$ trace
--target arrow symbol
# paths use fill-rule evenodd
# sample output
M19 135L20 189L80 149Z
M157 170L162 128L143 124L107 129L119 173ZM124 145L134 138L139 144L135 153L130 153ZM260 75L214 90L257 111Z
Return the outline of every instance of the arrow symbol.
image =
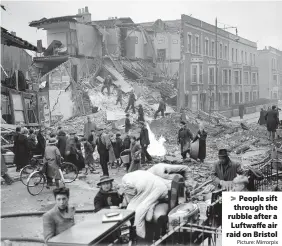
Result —
M236 197L231 196L231 201L236 200Z

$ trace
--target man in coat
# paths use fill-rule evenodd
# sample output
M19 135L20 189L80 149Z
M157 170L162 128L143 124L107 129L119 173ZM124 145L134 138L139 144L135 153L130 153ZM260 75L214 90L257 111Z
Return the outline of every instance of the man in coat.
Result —
M53 190L54 198L55 196L56 205L50 210L43 215L43 232L45 243L49 242L48 241L48 240L72 227L75 223L74 217L75 211L75 207L71 206L70 207L68 203L69 199L69 189L64 187L60 188L57 188Z
M218 156L219 160L213 164L212 176L213 182L218 188L222 189L231 190L233 185L232 182L237 175L241 175L245 173L244 172L241 166L241 163L231 160L229 157L226 149L220 149L218 153Z
M37 154L42 155L43 158L44 156L44 154L46 146L46 141L42 133L42 130L41 127L37 135L37 147L36 145Z
M121 138L121 134L119 133L117 133L116 136L116 138L114 142L113 143L113 147L115 156L117 160L117 164L119 167L119 161L120 155L123 150L123 142Z
M275 133L279 123L278 112L276 109L276 106L272 106L272 109L266 113L265 117L267 128L269 135L269 140L270 140L274 141L275 137Z
M61 129L58 133L57 140L58 138L58 142L57 146L59 150L62 157L65 158L66 147L67 143L67 138L66 133L62 130Z
M116 90L117 91L117 95L116 106L119 102L121 107L122 105L122 93L121 86L119 85Z
M29 164L29 152L28 135L28 131L26 128L22 128L21 133L18 137L17 140L15 151L15 163L17 167L16 170L18 173L20 170L20 169Z
M57 145L58 141L54 138L50 138L48 142L46 147L44 156L43 163L47 163L46 178L47 176L47 188L52 185L52 180L55 179L55 183L57 188L59 188L59 181L61 180L61 176L59 170L59 169L61 165L61 155L59 150L56 145Z
M145 156L149 162L152 161L152 157L151 156L148 152L147 149L150 144L150 142L148 130L146 127L146 126L145 122L140 122L141 129L140 136L137 140L140 140L140 144L142 149L141 156L141 163L144 164L145 162Z
M17 144L18 138L21 133L21 127L16 127L16 130L13 136L13 151L15 156L14 157L14 162L16 165L16 156ZM18 167L17 168L18 170Z
M103 127L99 129L98 133L98 137L96 140L97 151L98 151L100 159L100 164L102 169L103 175L104 176L109 176L108 167L109 157L109 153L110 143L108 138L104 132L102 132L106 129Z
M91 121L91 117L89 116L87 116L87 120L85 124L84 125L84 136L87 140L90 137L91 133L92 130L96 131L97 129L97 125L93 122Z
M66 146L66 150L65 155L66 161L73 163L77 168L79 171L80 169L79 162L77 153L75 137L76 132L72 132L68 135L70 136L67 138Z
M110 93L110 86L112 86L112 82L113 83L111 75L109 75L105 78L103 86L101 90L102 94L105 88L107 88L108 94L109 97Z
M129 119L130 115L128 114L126 114L125 125L125 133L128 133L131 128L130 117Z
M144 112L143 108L141 104L139 104L138 113L138 121L140 122L141 121L145 121L144 116Z
M180 125L180 129L178 133L178 144L180 144L181 148L181 154L184 161L187 157L187 153L190 153L190 143L193 138L193 134L191 132L187 127L186 129L186 122L182 121L181 121Z
M154 117L156 119L158 115L159 112L161 112L162 117L164 117L164 113L166 110L166 105L164 99L162 98L159 103L159 106L157 111L155 112Z
M204 129L204 125L202 122L199 126L199 131L198 131L196 136L193 141L194 142L198 140L199 140L199 150L198 157L201 163L203 163L206 156L206 142L207 134L205 130Z
M132 90L129 96L128 105L125 110L126 113L129 109L131 106L131 108L133 112L134 115L135 113L135 102L136 100L135 95L133 90Z

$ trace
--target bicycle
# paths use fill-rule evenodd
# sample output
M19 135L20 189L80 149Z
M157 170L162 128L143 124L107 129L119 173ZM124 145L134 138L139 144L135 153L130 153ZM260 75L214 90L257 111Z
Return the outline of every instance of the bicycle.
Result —
M41 166L43 166L43 160L42 155L34 155L31 159L30 164L27 165L20 170L20 180L26 187L27 185L27 180L31 173L32 173L36 170L40 171Z
M34 196L39 194L44 188L45 184L47 184L47 180L46 175L42 170L46 169L46 165L48 165L48 163L44 163L42 169L40 170L35 170L33 173L32 172L28 178L27 183L27 189L29 193L30 194ZM77 179L78 173L77 167L73 164L69 162L63 162L60 167L59 170L61 180L65 186L66 183L71 183Z

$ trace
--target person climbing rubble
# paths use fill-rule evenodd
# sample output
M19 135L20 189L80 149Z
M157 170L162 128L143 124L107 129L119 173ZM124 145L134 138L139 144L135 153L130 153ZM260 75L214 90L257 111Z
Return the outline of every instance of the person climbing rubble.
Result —
M145 121L144 116L144 112L143 107L140 103L139 105L138 112L138 121L140 122L141 121Z
M189 129L187 128L186 127L186 122L182 121L181 121L180 125L180 129L178 133L178 144L180 144L181 154L184 161L187 157L187 153L190 153L190 145L192 138L193 140L193 135Z
M156 119L158 115L159 112L161 112L162 117L164 117L164 113L166 110L166 104L163 98L162 98L159 103L159 105L158 109L155 113L154 115L154 119Z
M111 75L109 75L105 78L104 83L102 87L101 92L103 94L104 94L103 92L105 88L107 88L108 94L109 97L110 95L110 85L111 87L113 83Z
M116 90L117 91L117 95L116 106L119 102L121 107L122 105L122 93L121 86L119 85Z
M128 104L125 110L126 114L130 107L132 110L134 115L136 111L135 110L135 102L136 100L135 95L133 90L132 90L129 96Z

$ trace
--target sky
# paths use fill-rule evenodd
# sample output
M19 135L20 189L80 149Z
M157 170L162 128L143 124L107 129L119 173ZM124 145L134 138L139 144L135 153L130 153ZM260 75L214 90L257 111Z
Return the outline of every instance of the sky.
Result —
M217 16L219 27L223 27L224 25L237 27L239 36L257 43L259 49L269 46L282 50L282 1L202 1L106 1L95 1L1 1L8 11L1 10L1 26L5 28L9 31L15 31L16 35L36 45L38 39L42 39L43 45L46 47L47 40L45 31L33 27L29 27L29 23L34 20L38 20L44 17L48 18L69 15L74 15L78 13L78 9L88 6L89 11L92 15L92 20L104 20L110 17L131 17L135 23L156 21L157 19L168 20L180 19L182 14L190 15L207 23L214 24ZM234 28L227 31L234 33Z

